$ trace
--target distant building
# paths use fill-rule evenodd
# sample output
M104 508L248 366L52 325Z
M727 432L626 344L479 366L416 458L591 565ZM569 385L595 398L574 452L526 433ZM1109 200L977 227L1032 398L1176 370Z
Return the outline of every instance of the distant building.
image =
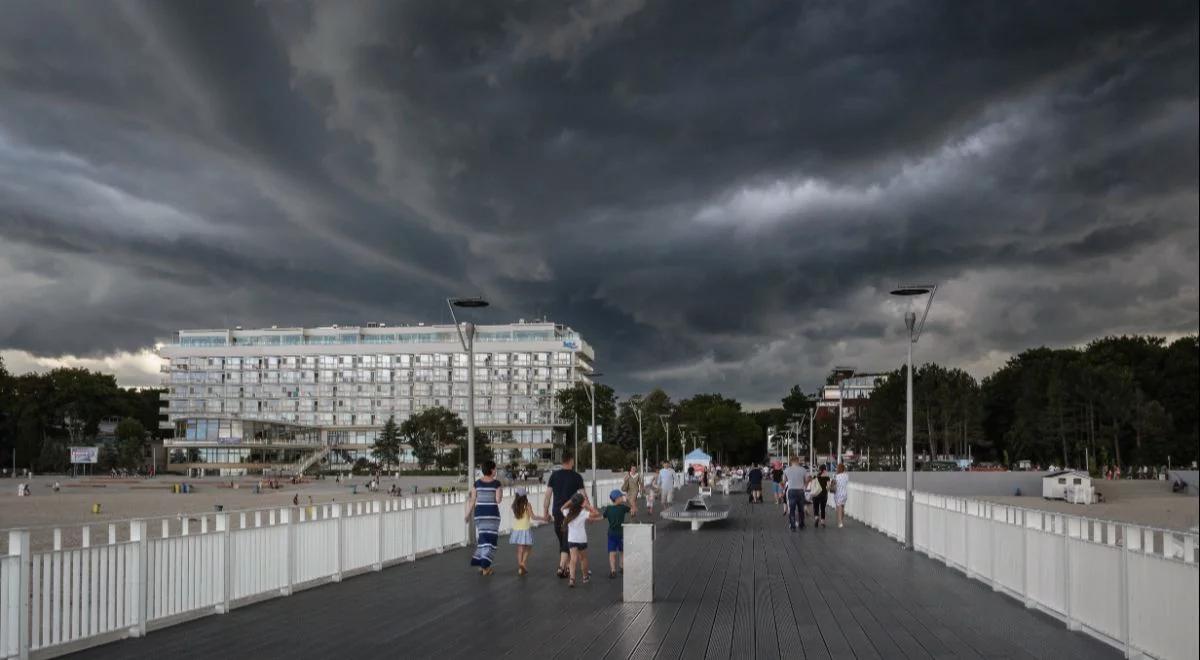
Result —
M466 419L468 395L468 363L454 325L391 326L371 323L366 327L283 328L179 331L176 341L158 349L163 362L163 426L175 432L165 443L169 470L231 475L274 469L298 469L324 459L335 469L347 469L358 459L367 457L389 415L399 424L416 412L441 405ZM570 420L561 420L555 394L587 380L593 369L594 351L574 330L551 322L477 326L475 349L476 425L487 432L499 461L550 462ZM411 451L405 446L400 462L412 462Z
M836 428L838 412L838 401L842 403L843 435L843 449L848 452L855 451L854 438L855 420L868 403L873 390L887 378L887 374L871 373L856 373L852 367L834 367L830 379L834 382L821 388L816 417L822 421L829 421Z

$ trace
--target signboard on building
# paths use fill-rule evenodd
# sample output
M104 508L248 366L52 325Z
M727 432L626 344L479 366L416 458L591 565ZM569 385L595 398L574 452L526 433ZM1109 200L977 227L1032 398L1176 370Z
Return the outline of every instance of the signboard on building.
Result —
M597 443L595 442L603 443L603 427L598 425L594 426L588 425L588 431L587 435L589 443Z
M95 464L98 462L99 446L76 446L69 448L71 464Z
M818 408L836 408L840 405L838 401L820 401L816 404Z
M563 340L563 347L566 348L576 350L580 347L576 340Z

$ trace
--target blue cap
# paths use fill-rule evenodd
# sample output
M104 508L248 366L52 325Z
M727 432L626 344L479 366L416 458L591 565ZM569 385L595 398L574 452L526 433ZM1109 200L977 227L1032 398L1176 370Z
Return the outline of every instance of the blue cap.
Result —
M614 502L625 494L619 489L615 489L610 492L610 500Z

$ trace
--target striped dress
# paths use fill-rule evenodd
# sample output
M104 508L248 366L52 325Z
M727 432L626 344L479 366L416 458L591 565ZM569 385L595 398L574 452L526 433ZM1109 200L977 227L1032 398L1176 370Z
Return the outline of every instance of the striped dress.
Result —
M471 559L471 565L486 568L491 567L498 540L498 535L501 517L497 500L498 491L501 485L499 480L485 481L481 479L475 482L476 500L474 511L474 518L476 533L477 548Z

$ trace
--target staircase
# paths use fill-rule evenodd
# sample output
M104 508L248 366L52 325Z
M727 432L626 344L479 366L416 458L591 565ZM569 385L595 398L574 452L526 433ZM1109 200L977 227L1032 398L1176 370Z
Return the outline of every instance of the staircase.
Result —
M296 477L302 476L310 468L315 465L328 455L331 451L329 444L321 447L297 463L293 471Z

